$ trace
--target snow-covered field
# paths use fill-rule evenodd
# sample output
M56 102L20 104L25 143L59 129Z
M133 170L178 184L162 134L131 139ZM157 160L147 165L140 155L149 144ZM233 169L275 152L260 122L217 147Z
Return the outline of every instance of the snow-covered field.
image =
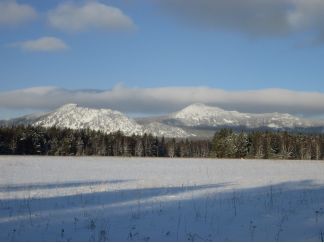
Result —
M185 159L125 158L95 157L13 157L1 156L0 164L0 241L7 241L77 241L245 241L321 241L324 237L324 161L277 161L243 160Z

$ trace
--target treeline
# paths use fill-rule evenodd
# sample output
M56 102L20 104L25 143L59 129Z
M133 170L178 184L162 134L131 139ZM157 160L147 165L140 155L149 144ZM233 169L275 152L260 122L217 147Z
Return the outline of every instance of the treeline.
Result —
M211 157L226 158L240 158L263 159L290 159L313 160L320 160L324 159L324 134L315 134L295 133L267 131L254 131L246 133L245 132L235 133L231 130L227 129L222 129L214 135L212 142L212 147L210 155Z
M68 129L35 127L29 126L27 127L21 126L15 127L4 127L0 128L0 154L5 155L51 155L74 156L90 155L107 156L127 156L150 157L208 157L210 149L210 141L177 141L174 139L167 139L154 137L148 133L141 136L136 135L130 136L126 136L119 132L108 134L87 129L79 130ZM184 148L190 148L190 153L186 152Z
M223 158L245 158L268 159L306 159L319 160L324 159L324 135L320 134L301 134L282 132L260 131L244 132L236 133L229 129L222 129L215 133L214 137L208 140L170 139L160 138L154 137L150 134L126 136L119 132L108 134L87 129L81 130L36 127L28 126L20 126L16 127L0 127L0 155L51 155L74 156L92 155L105 156L127 156L150 157L200 157Z

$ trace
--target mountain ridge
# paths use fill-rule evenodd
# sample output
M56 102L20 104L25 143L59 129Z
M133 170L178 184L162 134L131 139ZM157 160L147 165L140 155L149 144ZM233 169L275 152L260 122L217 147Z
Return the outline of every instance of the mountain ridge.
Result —
M111 133L120 131L129 136L133 135L143 135L144 133L151 134L154 136L177 137L185 137L196 136L193 134L188 133L182 129L177 127L173 127L168 125L153 121L145 125L139 124L133 119L128 117L119 111L108 109L97 109L79 106L78 104L70 103L62 106L50 112L39 115L28 115L6 121L2 121L1 125L27 125L47 127L55 127L77 129L84 129L88 128L106 133Z
M227 111L218 107L208 106L204 104L199 103L190 105L179 111L171 114L168 119L178 122L185 126L193 127L196 126L209 126L213 127L226 126L241 126L249 128L267 127L272 128L284 128L305 127L309 127L317 125L324 125L324 122L314 121L309 120L297 117L287 113L280 113L276 112L270 113L244 113L236 111Z
M324 129L324 122L305 119L286 113L280 113L276 112L270 113L244 113L236 111L228 111L215 106L211 106L201 103L194 103L178 111L162 116L139 118L131 118L119 111L108 109L98 109L79 106L78 104L70 103L62 106L51 112L40 114L28 115L0 123L0 125L27 125L49 127L55 126L63 128L80 129L91 128L89 129L110 133L120 131L127 135L141 135L150 133L154 136L162 137L160 136L180 138L213 136L211 132L223 127L246 129L270 129L274 130L297 129L318 129L321 133Z

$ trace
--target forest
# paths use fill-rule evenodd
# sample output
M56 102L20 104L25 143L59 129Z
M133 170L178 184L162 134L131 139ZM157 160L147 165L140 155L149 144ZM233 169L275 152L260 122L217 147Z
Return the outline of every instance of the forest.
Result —
M235 132L230 129L221 129L215 133L212 139L176 139L154 137L150 134L126 136L119 132L108 134L87 129L80 130L64 129L54 127L50 128L27 126L17 126L13 127L0 127L0 155L40 155L63 156L126 156L149 157L176 157L211 158L235 158L258 159L289 159L312 160L320 160L324 159L324 134L309 134L278 131L263 131Z

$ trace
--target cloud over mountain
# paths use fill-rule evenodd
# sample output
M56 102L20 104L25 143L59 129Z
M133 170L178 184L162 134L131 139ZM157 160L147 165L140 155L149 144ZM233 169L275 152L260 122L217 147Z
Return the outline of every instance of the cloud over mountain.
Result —
M97 108L108 108L117 110L128 113L155 114L160 114L175 111L193 103L199 102L220 107L229 110L237 110L243 112L284 112L308 116L320 116L324 114L324 94L319 92L303 92L280 89L269 89L245 91L229 91L206 87L172 87L150 88L131 88L120 85L116 85L113 89L109 90L96 91L90 90L70 90L53 87L39 87L17 90L0 92L0 108L13 109L53 109L67 103L76 103L80 105Z

